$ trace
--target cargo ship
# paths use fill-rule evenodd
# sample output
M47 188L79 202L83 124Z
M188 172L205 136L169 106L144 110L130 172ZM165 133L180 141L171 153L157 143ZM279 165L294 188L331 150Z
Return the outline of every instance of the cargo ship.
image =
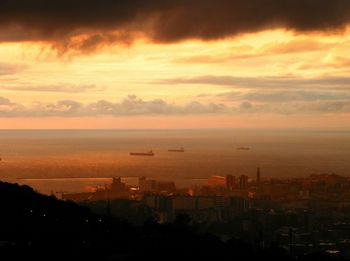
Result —
M153 156L155 155L153 151L149 151L147 152L130 152L130 155L133 156Z
M238 147L237 150L250 150L250 148L248 147Z
M184 148L180 148L178 149L168 149L168 152L185 152Z

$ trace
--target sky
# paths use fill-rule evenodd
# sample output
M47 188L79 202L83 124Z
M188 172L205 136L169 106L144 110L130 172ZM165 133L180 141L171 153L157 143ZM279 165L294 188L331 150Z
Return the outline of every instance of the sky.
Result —
M350 123L350 1L344 0L223 0L190 1L186 0L114 0L50 0L2 0L0 7L0 128L157 128L317 128L349 130Z

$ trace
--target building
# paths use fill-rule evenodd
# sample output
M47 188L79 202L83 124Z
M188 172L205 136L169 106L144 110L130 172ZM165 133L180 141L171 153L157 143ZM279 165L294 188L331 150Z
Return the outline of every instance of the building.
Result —
M244 175L241 175L239 178L239 189L242 190L246 190L248 187L248 176Z
M158 181L156 187L157 185L157 190L160 192L174 192L176 191L176 187L174 182L172 181Z
M119 193L117 192L123 193L129 191L129 190L125 183L122 183L121 178L119 177L114 177L113 180L112 185L111 183L110 190L113 192Z
M96 201L101 200L124 199L129 199L131 196L130 188L124 183L122 182L120 177L115 177L117 178L113 178L112 184L105 185L105 187L101 189L95 189L97 190L93 192L71 193L63 193L62 195L62 199L65 200L78 201L76 202L83 201Z
M152 180L148 179L144 176L139 178L139 190L142 192L156 192L157 190L157 182L156 180Z
M176 188L175 183L172 181L158 181L150 179L148 179L145 177L140 177L139 180L139 190L142 192L166 192L170 193L175 192Z
M234 189L235 185L235 176L229 175L227 175L226 178L226 186L227 190L232 191Z

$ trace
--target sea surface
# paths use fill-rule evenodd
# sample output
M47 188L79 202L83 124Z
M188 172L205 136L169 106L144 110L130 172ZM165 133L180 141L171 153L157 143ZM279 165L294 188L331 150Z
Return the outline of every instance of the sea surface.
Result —
M316 173L336 173L341 175L350 176L350 132L313 130L314 131L290 130L236 130L231 130L0 130L0 180L27 184L44 193L55 193L86 191L111 182L111 177L123 177L124 181L130 184L137 184L137 177L144 176L150 178L175 181L178 187L205 183L208 177L216 175L223 176L230 174L237 176L244 174L254 179L257 167L261 168L262 178L278 178L301 177ZM156 154L152 157L140 156L130 156L129 152L145 152L151 150ZM185 153L175 152L168 152L168 149L177 149L183 147ZM249 147L249 150L238 150L237 147Z

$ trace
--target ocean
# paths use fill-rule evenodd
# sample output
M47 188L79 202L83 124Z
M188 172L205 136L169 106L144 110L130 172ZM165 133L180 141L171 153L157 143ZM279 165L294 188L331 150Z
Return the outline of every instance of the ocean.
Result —
M48 194L53 193L86 191L111 182L111 177L123 177L124 181L131 184L137 184L137 177L142 176L163 180L174 180L178 187L205 183L208 177L216 175L223 176L230 174L237 176L244 174L254 179L257 167L261 167L261 178L278 178L301 177L316 173L335 173L341 175L350 176L350 132L313 130L230 130L0 130L0 180L30 185L40 192ZM130 156L129 152L145 152L151 150L156 154L152 157L140 156ZM168 152L168 149L177 149L184 148L185 152ZM250 150L239 150L238 147L248 147Z

